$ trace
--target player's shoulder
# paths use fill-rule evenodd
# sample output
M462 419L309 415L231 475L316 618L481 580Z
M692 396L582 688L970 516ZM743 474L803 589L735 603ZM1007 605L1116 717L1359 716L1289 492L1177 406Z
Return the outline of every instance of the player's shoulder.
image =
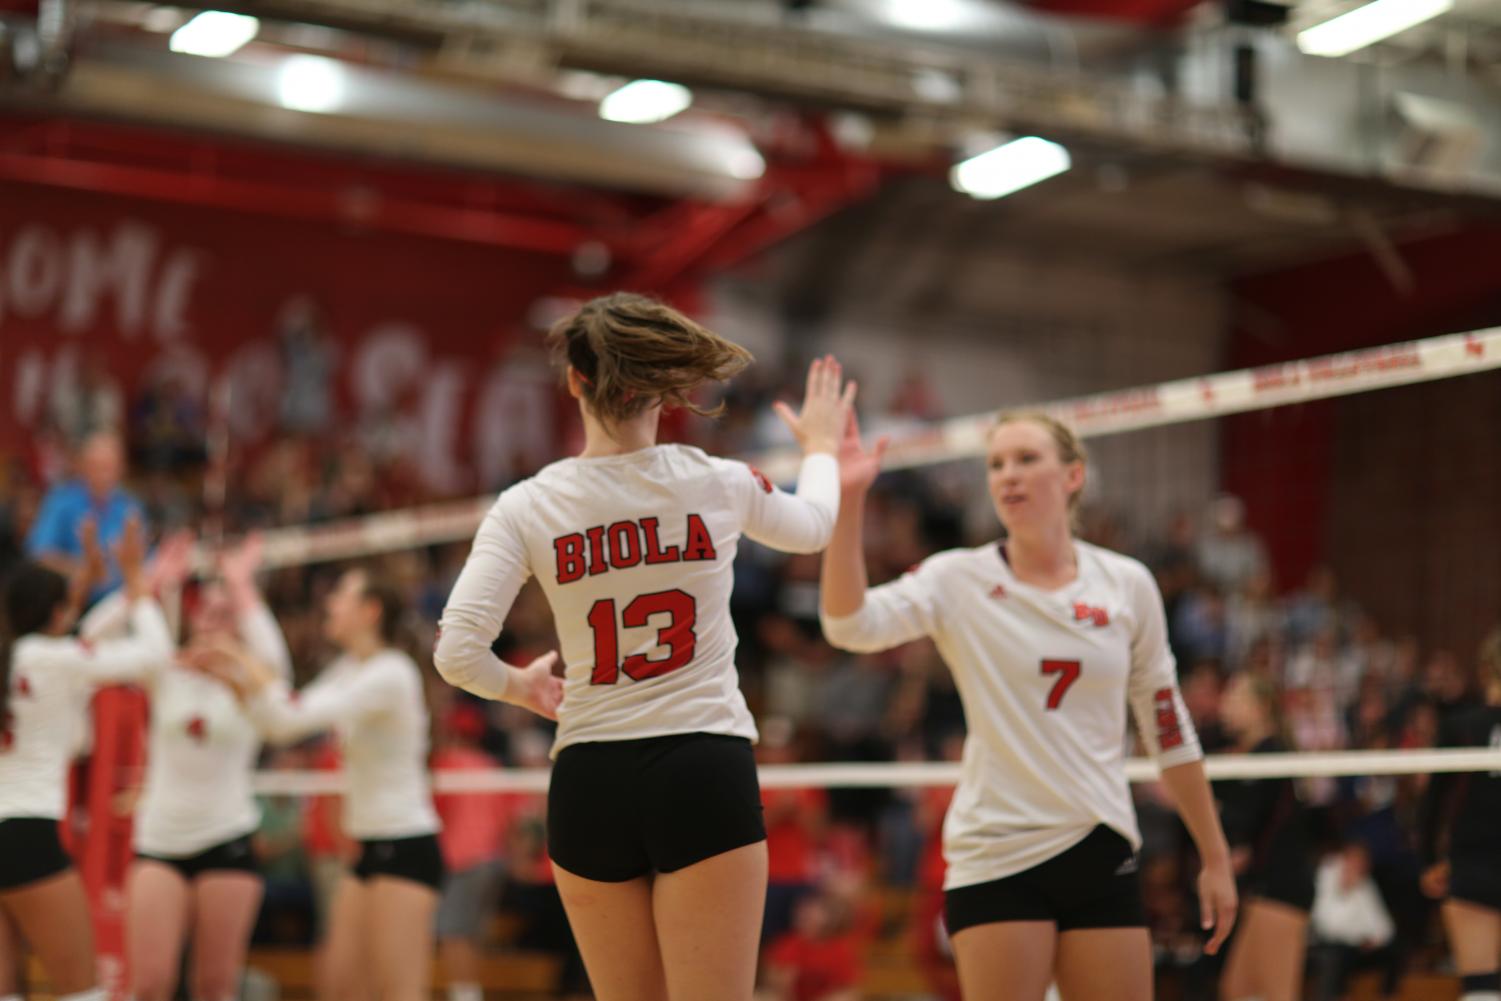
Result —
M926 578L934 578L986 568L996 562L996 543L992 542L977 546L945 550L932 554L910 567L907 572Z
M1136 585L1153 582L1154 578L1149 568L1138 559L1110 549L1080 540L1075 540L1076 550L1093 571L1123 585Z
M90 641L69 636L49 636L37 634L29 634L15 641L12 652L13 662L30 667L49 667L53 665L64 665L92 655L94 644Z
M421 677L420 669L414 659L406 652L392 647L388 647L374 654L362 667L363 671L373 673L394 680L398 680L403 684L414 682L420 685Z

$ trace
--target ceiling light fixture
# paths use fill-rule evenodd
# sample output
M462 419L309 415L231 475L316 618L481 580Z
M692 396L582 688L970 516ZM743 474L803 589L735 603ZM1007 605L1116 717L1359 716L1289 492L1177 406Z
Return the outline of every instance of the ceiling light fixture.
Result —
M1072 161L1067 150L1059 144L1034 136L1016 139L959 163L951 169L950 180L954 188L975 198L986 200L1000 198L1069 170Z
M174 52L210 57L223 57L232 54L255 37L259 28L259 19L250 16L212 10L201 12L179 28L171 36L168 47Z
M322 113L333 111L343 103L346 89L346 74L343 66L335 60L313 55L293 55L283 61L277 80L279 102L286 108L307 112Z
M634 80L608 95L599 103L599 116L609 121L638 124L656 123L670 118L691 106L693 99L692 91L682 85L656 80Z
M1454 0L1375 0L1349 12L1299 32L1297 36L1297 45L1304 54L1329 57L1343 56L1409 29L1452 9Z

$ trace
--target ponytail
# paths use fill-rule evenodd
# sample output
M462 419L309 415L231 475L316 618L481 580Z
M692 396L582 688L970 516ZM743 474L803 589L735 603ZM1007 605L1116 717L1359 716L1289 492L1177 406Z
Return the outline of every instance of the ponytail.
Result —
M644 295L619 292L586 302L578 311L558 322L547 336L556 365L576 369L584 386L583 398L593 413L608 425L627 421L657 404L684 408L703 416L717 416L725 408L704 409L690 401L689 395L704 383L727 380L753 361L749 351L721 337L674 309Z

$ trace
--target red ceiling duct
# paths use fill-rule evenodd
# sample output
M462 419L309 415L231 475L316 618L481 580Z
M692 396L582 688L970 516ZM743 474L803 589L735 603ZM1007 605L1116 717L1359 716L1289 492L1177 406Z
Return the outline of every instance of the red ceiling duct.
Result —
M1094 17L1153 25L1167 25L1179 21L1204 0L1029 0L1029 6L1038 12L1061 15Z

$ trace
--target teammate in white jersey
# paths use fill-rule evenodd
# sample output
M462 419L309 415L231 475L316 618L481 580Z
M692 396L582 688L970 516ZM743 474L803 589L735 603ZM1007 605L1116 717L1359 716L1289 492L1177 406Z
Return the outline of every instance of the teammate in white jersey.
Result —
M738 687L729 606L734 555L741 535L784 551L817 552L829 539L838 498L836 447L853 388L841 395L839 365L830 358L812 363L802 414L777 407L806 452L795 495L784 494L751 467L684 446L655 444L663 407L683 406L702 383L729 378L749 361L749 354L670 308L644 297L622 293L594 300L554 327L551 339L583 418L587 442L580 456L558 462L503 492L487 515L445 610L434 663L449 682L484 697L509 701L559 719L549 797L548 837L557 883L597 997L604 1001L748 1001L752 993L767 878L765 835L751 745L756 729ZM555 615L566 671L561 709L551 653L522 670L501 663L490 651L521 585L536 575Z
M1160 595L1149 572L1139 562L1074 539L1069 516L1086 479L1083 448L1068 428L1043 414L1016 414L1001 417L988 442L988 486L1007 536L1004 543L936 554L896 581L869 589L862 549L863 501L878 472L884 442L865 452L852 419L841 446L842 503L833 541L824 555L821 604L824 633L835 646L868 653L931 636L956 677L968 725L960 782L945 822L945 914L966 999L1040 1000L1055 980L1065 1001L1132 1001L1152 996L1152 962L1134 857L1140 838L1123 767L1127 703L1206 864L1199 880L1203 924L1216 930L1206 948L1216 952L1233 923L1236 901L1226 844L1203 771L1197 738L1177 688Z
M70 636L78 603L70 599L68 582L54 571L33 563L21 564L4 586L4 618L8 632L0 637L0 999L20 1001L16 976L21 941L39 958L57 1001L104 1001L107 992L98 987L90 912L82 883L62 845L57 827L66 810L68 766L88 722L88 703L97 686L136 680L172 654L171 635L160 608L151 597L142 565L144 552L140 522L131 519L116 552L128 602L130 636L93 645ZM104 578L97 551L84 561L94 570L73 584L79 598ZM86 553L93 533L85 532Z
M192 939L189 996L195 1001L223 1001L235 997L264 886L250 840L262 817L250 783L262 740L235 696L218 683L168 657L153 665L142 680L150 699L150 728L144 787L133 818L136 857L127 882L127 950L131 1001L168 1001L175 996L184 945ZM238 636L283 678L290 675L290 658L278 624L253 583L261 546L253 537L220 559L220 576L198 587L188 620L189 640L202 642L217 636ZM156 589L180 590L187 576L193 539L186 532L161 543L150 572ZM102 600L82 621L83 638L100 642L124 626L129 607L124 595L118 592Z
M334 730L340 738L346 787L343 797L343 832L360 843L361 855L336 888L318 972L319 997L328 1001L425 1001L429 996L434 916L444 871L436 834L441 827L433 805L427 763L429 723L420 668L396 643L404 604L398 590L363 568L346 571L327 600L324 634L342 652L311 684L294 693L278 673L244 646L220 640L196 653L195 663L232 685L244 700L252 721L266 740L279 743L295 741L320 731Z

